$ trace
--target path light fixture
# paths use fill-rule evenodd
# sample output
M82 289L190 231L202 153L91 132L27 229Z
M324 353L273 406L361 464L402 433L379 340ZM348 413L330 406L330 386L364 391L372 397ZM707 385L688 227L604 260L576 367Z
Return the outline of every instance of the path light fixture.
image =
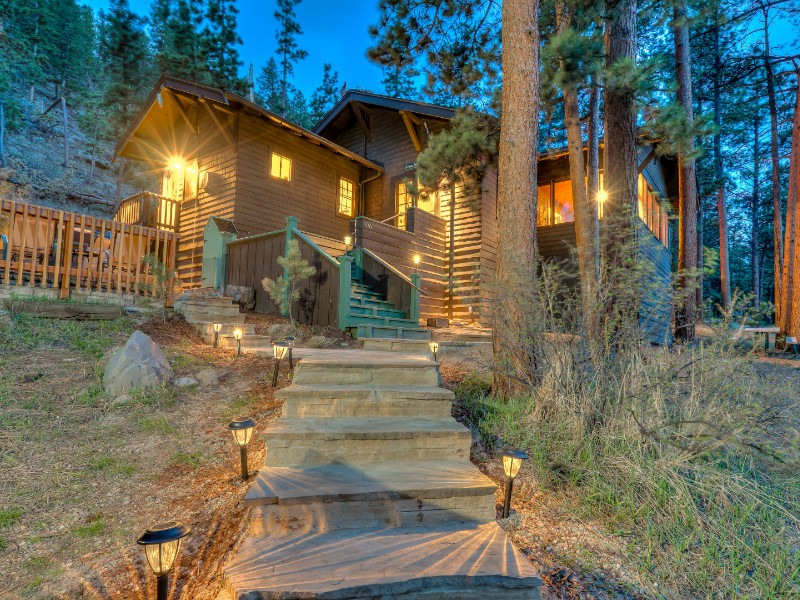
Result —
M345 235L344 238L345 247L345 251L347 252L352 244L352 236L350 235Z
M247 455L247 447L250 441L256 423L251 418L236 418L228 424L227 428L231 431L236 442L240 448L241 473L243 482L247 480L249 475Z
M168 594L168 574L172 569L180 549L182 539L191 532L190 528L182 523L174 520L157 525L146 530L136 542L143 546L149 564L157 579L157 600L167 600Z
M521 467L522 461L529 459L529 455L521 449L513 448L506 448L501 453L503 460L503 467L506 478L504 505L502 518L508 518L510 509L510 502L513 486L513 482L517 475Z
M415 273L418 273L419 267L421 260L421 256L418 254L414 254L412 259L414 264L415 269Z
M241 356L241 342L243 335L243 333L241 329L238 328L233 331L233 335L237 343L237 356Z
M274 356L275 360L275 365L272 383L273 388L277 386L280 362L287 356L289 349L289 345L284 342L278 342L273 345Z
M294 343L296 338L292 336L288 336L283 341L289 346L288 353L289 367L293 372L293 353Z
M222 328L222 324L220 323L214 323L213 326L214 338L213 347L216 348L218 347L219 334Z
M433 356L433 359L436 363L437 359L437 353L439 348L439 344L435 341L431 341L429 344L429 348Z

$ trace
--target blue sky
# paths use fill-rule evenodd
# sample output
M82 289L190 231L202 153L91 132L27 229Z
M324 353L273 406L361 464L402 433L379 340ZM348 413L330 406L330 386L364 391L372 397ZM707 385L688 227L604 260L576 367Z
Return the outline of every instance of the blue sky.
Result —
M308 96L321 82L324 62L331 63L334 70L338 71L340 85L346 82L348 88L356 87L381 92L382 71L367 59L365 53L370 44L370 39L366 28L377 19L377 0L366 2L362 1L345 3L340 0L303 0L296 8L298 20L304 32L299 38L299 46L309 52L308 57L296 66L294 83ZM238 26L243 45L240 49L240 55L244 63L242 75L246 74L249 64L253 63L257 75L270 56L274 55L276 46L275 37L276 21L273 16L277 3L273 0L238 0ZM149 12L150 0L129 0L132 10L145 17ZM95 10L108 8L108 0L80 0Z

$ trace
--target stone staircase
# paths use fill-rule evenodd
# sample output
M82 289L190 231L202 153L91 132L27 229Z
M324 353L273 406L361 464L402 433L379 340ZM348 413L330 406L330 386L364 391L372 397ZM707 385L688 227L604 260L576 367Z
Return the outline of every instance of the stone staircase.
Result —
M244 503L252 508L249 532L235 558L224 567L226 587L220 598L247 600L283 598L501 599L539 599L539 578L527 559L515 550L495 520L495 485L469 462L471 434L451 417L452 392L440 388L438 365L422 356L348 350L304 357L296 368L292 385L275 394L284 401L281 418L265 432L266 465L249 489Z

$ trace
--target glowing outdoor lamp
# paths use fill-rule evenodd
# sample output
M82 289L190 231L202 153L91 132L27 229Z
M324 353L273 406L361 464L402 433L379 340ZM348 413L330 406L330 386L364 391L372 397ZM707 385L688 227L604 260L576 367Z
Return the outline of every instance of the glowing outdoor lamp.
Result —
M503 467L506 478L504 505L502 517L505 518L509 517L510 504L513 482L519 471L523 460L529 459L529 455L522 450L514 448L506 448L501 453L503 460Z
M294 343L296 338L292 336L288 336L283 340L289 347L288 351L288 355L289 363L290 370L293 370L293 351Z
M146 530L142 536L137 540L138 545L143 545L148 562L156 577L157 583L157 600L166 600L168 595L168 575L172 568L180 550L182 538L190 533L190 528L179 522L171 521L157 525Z
M220 323L214 323L213 325L214 337L213 347L217 349L218 345L219 334L222 328L222 324Z
M346 247L345 250L347 251L349 247L352 243L352 236L350 235L345 235L344 238L344 242Z
M233 335L235 339L237 342L237 356L241 356L241 342L243 335L243 333L241 329L238 328L233 331Z
M247 446L249 443L256 423L251 418L237 418L230 422L227 427L231 431L236 442L240 448L241 472L243 480L248 480L248 475Z
M280 342L274 344L273 347L275 362L275 366L272 383L272 387L276 387L277 383L280 362L285 358L289 350L289 345L286 343Z
M437 362L437 353L439 348L439 344L437 342L433 341L429 343L429 348L433 356L433 360Z
M418 272L419 265L421 261L421 256L418 254L414 254L412 259L415 267L415 273Z
M608 192L601 188L597 193L596 197L598 206L598 216L601 217L604 215L604 204L608 199Z

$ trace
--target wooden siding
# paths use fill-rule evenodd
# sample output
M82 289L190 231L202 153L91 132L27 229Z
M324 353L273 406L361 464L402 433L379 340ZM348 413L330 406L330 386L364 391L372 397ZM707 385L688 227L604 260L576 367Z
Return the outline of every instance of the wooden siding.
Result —
M413 255L420 254L421 260L419 271L422 277L420 287L422 292L420 313L422 317L443 315L445 311L446 272L444 246L445 234L443 221L418 209L412 209L411 213L422 213L412 216L415 232L406 231L362 217L355 220L355 237L358 245L371 251L408 277L414 272Z
M296 311L295 318L299 323L327 326L338 328L339 291L340 287L340 269L338 264L300 237L299 245L302 256L308 263L316 268L316 273L300 282L300 299L297 304L292 310Z
M285 232L281 231L273 234L262 235L244 239L228 244L227 276L226 281L227 285L242 286L251 288L255 290L255 311L261 313L273 313L278 312L278 308L263 288L261 282L263 278L268 277L273 280L282 275L284 271L277 262L277 257L284 255L286 243Z
M342 239L348 230L350 218L337 214L339 178L344 177L354 182L356 195L362 176L360 165L321 146L315 145L262 118L245 113L240 114L238 152L236 164L236 203L234 220L238 228L247 236L284 228L286 216L298 216L303 230L334 239ZM271 177L269 173L271 152L275 152L292 160L291 182Z

